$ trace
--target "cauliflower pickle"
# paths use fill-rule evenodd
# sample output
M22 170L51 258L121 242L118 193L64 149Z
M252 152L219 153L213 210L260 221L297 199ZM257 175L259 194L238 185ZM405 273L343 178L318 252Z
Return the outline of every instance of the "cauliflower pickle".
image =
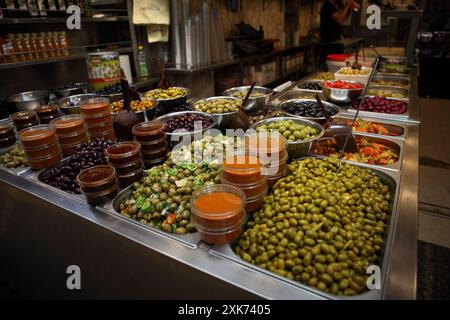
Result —
M367 275L366 270L369 265L379 265L385 237L388 225L391 194L388 186L384 185L376 174L370 170L343 163L340 171L336 174L339 162L335 159L325 159L309 158L291 163L288 168L288 175L276 183L271 193L265 197L263 207L253 215L241 237L235 243L234 252L244 260L259 267L333 295L356 295L366 290Z

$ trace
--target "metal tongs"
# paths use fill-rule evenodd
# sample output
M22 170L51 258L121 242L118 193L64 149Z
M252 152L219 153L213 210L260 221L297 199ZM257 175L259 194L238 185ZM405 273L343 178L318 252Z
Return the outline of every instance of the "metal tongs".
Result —
M318 94L315 94L315 97L320 108L326 119L326 121L323 126L325 129L324 137L330 137L334 138L335 142L338 147L346 152L350 153L354 153L358 151L356 142L352 134L352 128L342 124L333 123L333 119L328 113L323 105L321 100ZM346 144L347 137L349 133L351 134Z

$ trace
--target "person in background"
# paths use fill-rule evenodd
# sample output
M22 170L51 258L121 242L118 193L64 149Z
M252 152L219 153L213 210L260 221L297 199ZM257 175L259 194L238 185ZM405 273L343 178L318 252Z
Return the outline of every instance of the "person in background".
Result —
M341 25L348 17L353 9L359 9L360 5L353 0L347 0L344 4L344 0L327 0L323 5L320 12L320 33L322 45L322 63L326 60L326 55L333 53L342 53L342 46L333 42L342 40Z

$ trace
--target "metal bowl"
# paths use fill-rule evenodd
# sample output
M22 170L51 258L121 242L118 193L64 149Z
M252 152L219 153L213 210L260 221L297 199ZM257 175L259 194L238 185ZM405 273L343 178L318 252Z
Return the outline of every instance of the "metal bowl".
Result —
M276 117L278 118L273 118L262 120L254 124L251 128L255 129L260 126L269 124L276 121L285 120L291 120L296 123L312 127L318 130L319 134L315 137L311 139L302 141L288 141L288 145L287 149L290 159L297 159L302 157L310 151L312 146L313 142L319 139L323 136L325 131L323 127L319 123L312 121L304 119L293 117Z
M188 98L190 94L190 90L188 88L180 87L173 87L171 88L176 88L184 90L187 93L183 96L169 99L156 99L158 102L158 114L161 115L167 114L171 112L173 108L175 108L184 105L187 101ZM158 89L154 89L144 93L143 95L145 98L145 95L153 91L157 90ZM148 97L151 98L153 97Z
M313 121L320 123L324 123L327 119L324 117L308 117L300 116L293 114L291 114L283 109L287 108L286 107L294 103L311 102L318 102L314 99L291 99L281 103L279 106L280 111L284 113L287 116ZM329 102L323 101L322 102L324 106L328 106L336 110L337 112L336 114L331 116L331 118L334 118L339 116L341 112L340 108L336 105Z
M59 88L54 89L54 92L57 98L64 98L70 96L81 94L87 94L88 92L89 84L87 83L73 83L76 87L68 89L57 89Z
M324 83L329 82L333 83L340 80L334 80L330 81L326 81L321 83L323 95L330 101L336 103L350 103L358 99L361 95L364 89L364 84L359 82L353 81L349 81L345 80L345 82L353 83L362 85L362 87L357 89L345 89L331 88L324 85Z
M255 112L265 108L269 101L273 93L273 90L269 88L259 86L255 86L252 92L264 94L257 97L249 97L247 104L244 108L244 111L249 112ZM238 87L235 87L228 89L223 92L223 95L228 96L235 97L239 98L243 100L247 92L250 88L250 86L242 86ZM240 92L244 92L244 97L238 97L234 95Z
M99 95L95 94L78 94L80 95L75 95L60 99L58 102L61 111L65 114L79 114L80 112L80 104L84 101L92 98L99 97Z
M117 93L113 94L102 94L99 96L107 98L112 102L118 101L123 99L123 94L121 93Z
M220 130L225 130L228 128L236 121L239 110L233 112L223 113L209 114L213 116ZM216 99L236 100L243 101L239 98L228 96L215 96L196 101L193 105L194 110L195 109L195 105L199 103L200 102L218 100Z
M150 108L140 111L134 111L137 116L143 121L149 121L153 119L156 115L157 114L158 102L156 99L150 98L141 98L141 100L150 100L154 102L154 106ZM114 120L117 115L118 114L114 112L110 112ZM123 103L123 99L118 101L122 101Z
M24 92L13 95L9 97L7 101L12 105L19 111L32 111L38 107L42 105L48 104L50 97L50 92L47 90L40 90L38 91L32 91Z
M195 130L191 132L178 132L166 133L167 138L170 146L173 147L182 141L184 141L185 137L189 136L190 142L194 141L195 136L201 134L203 138L204 132L216 126L216 119L210 114L204 112L196 111L183 111L181 112L176 112L164 115L159 117L154 120L156 121L160 121L164 123L173 118L183 115L190 114L194 114L201 115L211 120L212 124L209 126L200 130Z

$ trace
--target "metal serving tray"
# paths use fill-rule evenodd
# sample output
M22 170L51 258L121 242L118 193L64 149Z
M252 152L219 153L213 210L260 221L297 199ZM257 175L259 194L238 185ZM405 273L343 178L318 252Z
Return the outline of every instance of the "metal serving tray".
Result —
M405 121L409 119L409 103L408 99L398 99L390 98L386 97L386 99L393 100L399 100L404 102L407 103L407 110L405 113L401 114L393 114L374 112L362 110L360 110L359 115L373 118L384 119L399 120L403 120ZM351 106L349 106L347 110L350 113L356 113L358 109L356 109ZM368 97L372 97L367 95L363 98Z
M294 87L295 90L299 90L305 92L313 93L313 94L317 93L321 93L323 91L321 90L313 90L300 88L299 86L303 84L310 83L315 83L320 84L323 82L320 80L316 80L304 79L306 80L302 80L296 83Z
M285 92L283 92L275 97L270 103L272 106L277 107L283 102L288 100L295 99L303 99L309 96L313 96L317 93L318 93L320 98L324 101L326 100L322 92L318 91L310 91L297 89L293 89Z
M410 86L410 84L409 77L402 76L386 75L379 74L375 74L369 86L382 86L394 88L404 88L409 90ZM390 86L378 84L377 84L372 81L394 81L399 82L405 84L405 86Z
M373 133L368 133L357 131L353 131L354 133L359 134L370 136L394 139L400 139L405 140L407 132L407 126L397 123L385 121L376 120L362 117L358 117L358 119L369 121L372 123L384 126L387 129L391 132L398 134L399 135L394 136L377 134ZM351 125L353 118L349 116L345 116L341 115L333 121L347 125Z
M391 149L398 157L398 160L394 164L382 165L375 165L369 164L348 160L345 162L363 167L372 168L384 169L386 170L400 172L403 156L403 150L404 146L403 141L399 140L391 139L385 136L381 137L379 136L374 136L368 135L361 133L353 133L354 137L356 138L360 137L363 138L369 142L374 143L379 143L384 145ZM315 141L317 142L325 140L333 138L322 138ZM327 157L322 155L318 156Z
M184 235L173 234L167 233L163 231L156 228L150 227L135 220L124 216L120 214L119 210L119 206L122 201L132 193L132 186L129 186L121 191L113 200L105 204L96 207L99 211L115 216L122 219L138 225L147 230L158 234L164 237L172 239L192 249L196 249L200 242L200 236L197 232L195 233L188 233Z
M386 279L387 265L389 260L397 216L397 208L400 178L399 173L376 168L371 170L379 176L384 184L388 185L391 193L391 201L389 211L390 215L389 226L385 238L385 245L381 253L381 289L367 291L355 296L337 296L323 292L296 281L283 277L264 269L258 267L243 260L232 251L232 244L220 245L213 246L209 251L211 255L240 264L241 266L266 275L289 284L301 291L309 291L326 299L339 300L348 300L352 299L369 300L380 300L383 296L384 283Z
M391 97L394 99L398 99L404 101L408 101L409 103L409 90L405 88L394 87L377 85L375 86L369 85L367 92L369 92L369 90L376 90L389 91L393 93L401 94L405 97L403 98L399 98ZM365 95L369 97L375 96L368 93Z

